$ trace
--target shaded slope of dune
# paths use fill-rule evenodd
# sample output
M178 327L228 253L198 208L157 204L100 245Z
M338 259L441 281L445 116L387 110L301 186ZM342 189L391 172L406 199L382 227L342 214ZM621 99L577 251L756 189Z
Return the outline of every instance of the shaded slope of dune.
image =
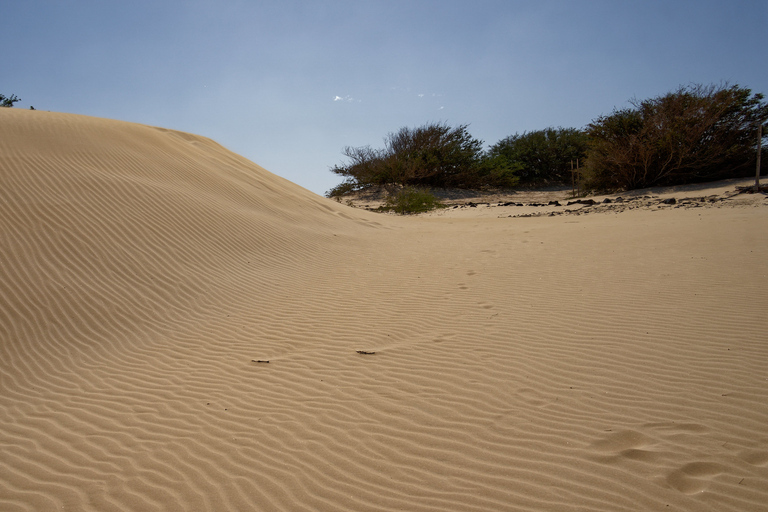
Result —
M13 336L45 336L37 330L64 322L63 330L95 330L107 334L149 325L161 318L185 315L214 301L215 289L228 282L235 285L254 275L269 279L265 267L290 266L301 270L301 261L322 249L339 214L332 205L276 177L204 138L144 126L75 116L15 111L3 112L3 245L5 278L3 296L17 321L12 324L23 331Z
M398 219L346 208L306 192L204 138L140 125L69 115L2 109L0 113L0 216L0 510L692 510L764 510L768 497L768 385L765 319L768 249L766 207L593 215L577 219Z

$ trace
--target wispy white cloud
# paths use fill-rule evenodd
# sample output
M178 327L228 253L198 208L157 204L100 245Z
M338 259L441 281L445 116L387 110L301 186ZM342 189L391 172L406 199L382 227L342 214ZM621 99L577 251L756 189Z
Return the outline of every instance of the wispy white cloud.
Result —
M340 102L338 101L345 102L360 102L360 100L357 100L349 95L341 96L336 95L333 100L335 102Z

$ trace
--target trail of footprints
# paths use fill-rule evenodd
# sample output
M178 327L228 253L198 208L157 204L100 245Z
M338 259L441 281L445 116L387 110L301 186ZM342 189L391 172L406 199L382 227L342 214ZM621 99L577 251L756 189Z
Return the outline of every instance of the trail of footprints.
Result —
M701 452L701 448L694 448L698 440L690 436L707 436L711 434L706 426L694 423L670 423L649 423L640 426L638 430L629 429L616 431L606 430L601 437L592 443L590 447L592 459L605 464L640 469L636 464L648 464L647 470L649 474L654 472L654 468L666 468L665 473L656 476L657 483L686 495L693 495L707 491L717 478L740 485L749 478L762 478L765 472L761 468L768 468L768 450L744 450L734 453L730 459L734 463L729 465L708 461L705 453ZM749 471L750 466L756 471Z

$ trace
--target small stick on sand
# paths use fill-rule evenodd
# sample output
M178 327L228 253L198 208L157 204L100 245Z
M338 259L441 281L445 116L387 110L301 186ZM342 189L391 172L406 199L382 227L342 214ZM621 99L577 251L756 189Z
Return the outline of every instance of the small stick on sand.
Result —
M250 362L261 363L268 363L271 361L267 360L253 360Z
M369 351L359 350L355 351L360 354L367 355L371 355L375 354L375 352Z

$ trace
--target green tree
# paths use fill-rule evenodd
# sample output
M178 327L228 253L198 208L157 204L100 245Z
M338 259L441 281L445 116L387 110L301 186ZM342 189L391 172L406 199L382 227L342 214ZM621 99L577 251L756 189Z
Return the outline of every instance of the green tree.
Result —
M757 138L756 133L757 126L768 119L768 105L762 101L764 96L738 86L691 85L652 99L630 101L632 107L613 111L611 115L599 117L588 126L590 142L587 156L586 185L594 189L624 189L641 188L656 185L670 185L746 176L753 172Z
M348 163L333 167L330 171L345 178L345 182L328 192L331 196L376 185L396 184L401 186L470 188L485 186L505 186L514 181L514 177L504 161L486 158L482 148L483 142L470 136L467 125L451 127L444 123L433 123L415 128L403 128L386 136L384 149L374 149L369 146L344 148L343 154L349 159Z
M519 176L521 184L535 184L544 185L555 182L571 182L571 162L575 163L577 159L583 160L586 155L588 140L586 133L580 129L560 127L534 131L510 136L498 142L489 149L489 156L497 158L507 162L507 167L515 167L515 173Z
M12 95L8 97L4 96L5 95L0 94L0 107L13 107L14 103L21 101L20 98L16 97L16 95Z

